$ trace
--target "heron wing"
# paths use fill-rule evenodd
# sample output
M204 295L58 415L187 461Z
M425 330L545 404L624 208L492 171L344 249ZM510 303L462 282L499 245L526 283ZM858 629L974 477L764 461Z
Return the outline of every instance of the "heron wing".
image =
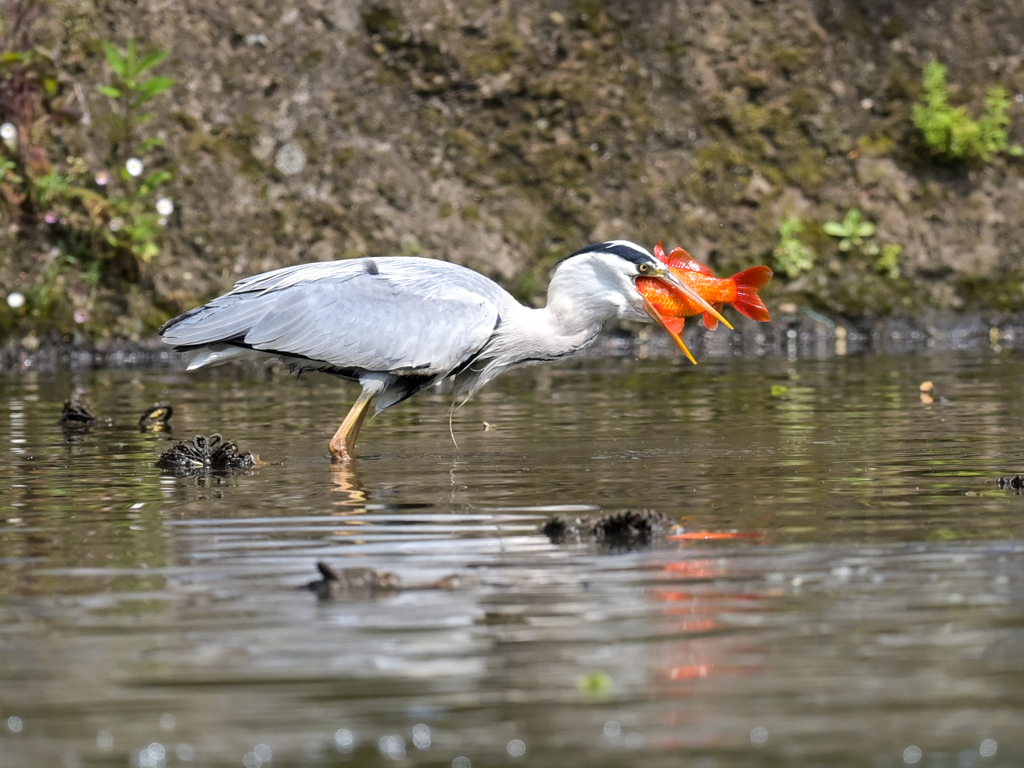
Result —
M228 343L268 353L304 358L336 369L443 375L458 367L481 348L495 329L503 306L514 299L496 284L475 272L449 263L417 258L382 258L311 264L279 270L240 281L231 292L168 323L161 331L166 342L185 349Z

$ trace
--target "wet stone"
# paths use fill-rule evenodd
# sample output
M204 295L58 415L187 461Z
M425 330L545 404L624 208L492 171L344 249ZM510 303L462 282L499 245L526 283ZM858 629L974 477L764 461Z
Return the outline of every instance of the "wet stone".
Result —
M214 472L234 472L254 468L258 462L252 453L239 451L235 443L226 441L218 433L208 437L198 436L181 442L161 454L155 465L161 469L182 475L204 474Z
M673 520L653 509L611 511L587 516L554 515L542 525L541 530L554 543L595 543L614 547L645 546L664 536L675 524Z

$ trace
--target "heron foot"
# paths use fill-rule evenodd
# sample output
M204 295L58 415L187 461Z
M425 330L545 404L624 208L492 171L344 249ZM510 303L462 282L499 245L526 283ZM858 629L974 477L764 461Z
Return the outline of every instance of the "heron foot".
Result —
M355 455L354 450L350 449L345 440L337 440L337 436L329 443L329 449L333 463L346 463L355 459Z
M355 459L355 445L360 430L375 396L364 390L354 404L330 442L329 449L334 463L347 462Z

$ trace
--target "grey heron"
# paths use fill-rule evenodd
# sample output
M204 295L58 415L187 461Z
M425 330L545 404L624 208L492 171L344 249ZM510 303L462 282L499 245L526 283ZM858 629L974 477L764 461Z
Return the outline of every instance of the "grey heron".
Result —
M642 246L621 239L588 246L566 257L554 268L544 308L527 308L491 279L454 263L418 257L363 258L298 265L244 278L229 292L164 324L159 330L164 342L178 349L197 352L187 369L253 356L281 358L297 372L320 371L358 382L363 389L328 446L334 461L352 459L358 434L372 405L378 414L440 380L454 378L456 397L469 397L498 375L513 366L559 360L581 352L595 341L606 321L613 318L658 322L682 347L682 342L635 286L637 277L656 278L675 288L731 328L720 313Z

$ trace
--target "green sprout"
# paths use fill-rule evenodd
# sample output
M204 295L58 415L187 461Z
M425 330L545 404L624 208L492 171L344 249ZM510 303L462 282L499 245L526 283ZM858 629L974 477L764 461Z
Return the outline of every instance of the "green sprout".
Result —
M176 81L172 78L149 74L169 56L168 51L154 50L140 55L134 38L129 38L123 51L108 41L104 43L105 59L113 74L111 83L98 86L97 90L116 104L116 113L113 138L121 150L123 163L118 184L110 183L103 205L94 209L93 214L103 223L105 241L116 250L127 251L143 262L150 261L159 251L157 241L168 214L161 213L159 202L170 202L164 197L154 205L159 187L172 179L169 171L161 170L144 174L147 165L142 158L162 143L156 136L136 142L136 131L152 116L142 108L154 98L172 88Z
M882 245L880 254L874 266L878 272L891 280L897 279L900 275L900 271L898 263L898 259L903 250L903 245L890 243Z
M840 238L839 251L847 252L855 247L871 255L876 255L878 251L878 245L867 240L875 234L876 228L874 223L862 219L859 209L853 208L848 211L842 222L828 221L823 226L823 231L830 236Z
M140 56L137 50L135 38L131 37L123 52L109 42L104 41L104 50L107 63L114 75L112 84L98 86L97 90L119 105L118 135L114 137L121 146L124 161L138 154L143 154L159 145L159 139L153 138L141 143L138 147L134 147L134 133L139 126L150 118L150 114L140 111L149 101L173 87L176 81L172 78L160 76L145 76L148 72L163 62L169 56L169 51L155 50Z
M839 239L838 249L843 253L855 252L868 257L875 258L874 267L881 274L892 280L897 279L900 274L898 259L903 250L903 245L891 243L879 243L874 238L877 229L875 223L863 219L861 212L855 208L848 211L842 222L827 221L822 228L825 233Z
M924 146L933 156L950 161L975 160L988 161L995 155L1004 153L1013 156L1024 156L1024 149L1019 145L1010 145L1008 138L1010 100L1006 90L998 85L990 88L986 97L986 111L978 120L972 119L964 106L954 107L949 103L949 90L946 79L947 69L934 58L925 68L923 75L924 92L921 101L913 106L913 120Z
M778 269L792 279L813 268L815 259L813 251L799 239L798 235L803 231L804 227L799 217L791 216L783 219L779 224L778 228L780 240L774 251L775 262Z

